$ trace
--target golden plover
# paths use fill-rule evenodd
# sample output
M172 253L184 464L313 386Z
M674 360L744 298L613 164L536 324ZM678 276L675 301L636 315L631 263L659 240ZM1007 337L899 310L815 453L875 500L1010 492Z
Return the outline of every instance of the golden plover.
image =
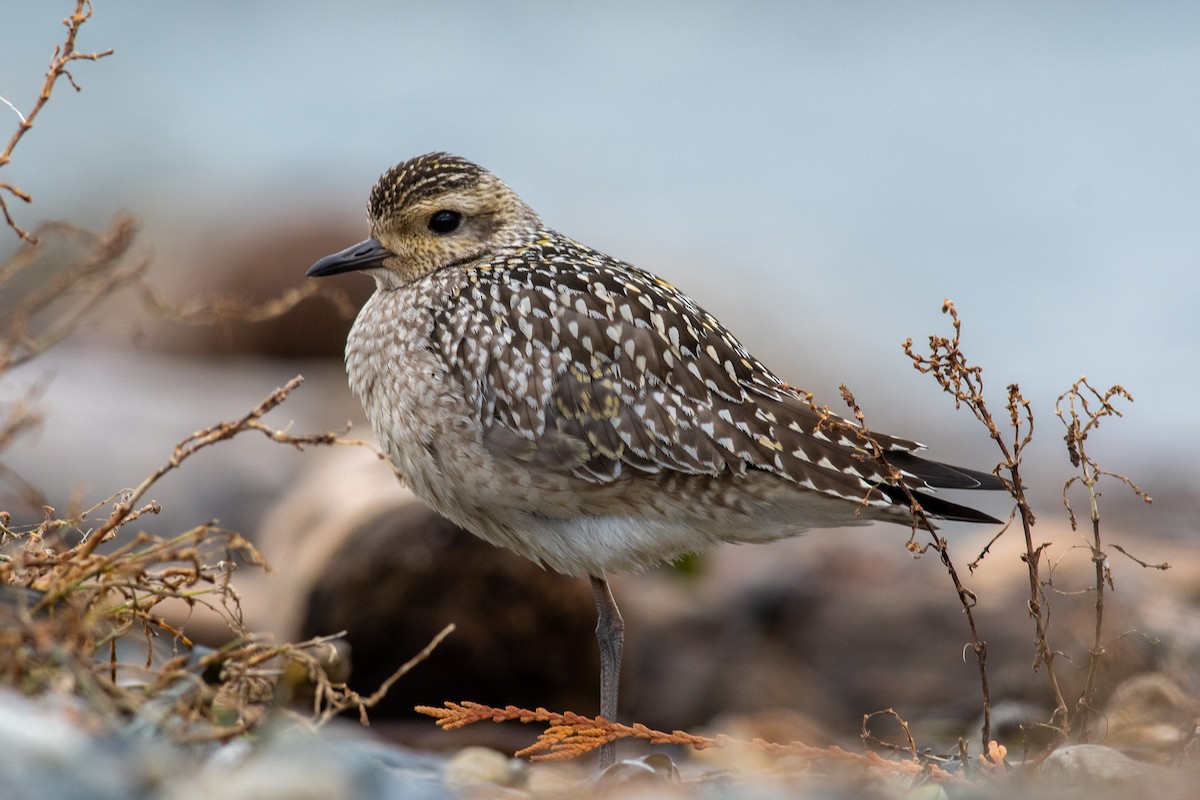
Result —
M817 528L862 524L872 519L911 523L910 492L931 518L984 522L996 519L929 494L930 489L1002 488L992 475L921 459L915 442L876 433L868 444L844 420L830 419L751 355L723 325L674 285L551 230L505 183L469 160L436 152L401 163L385 173L372 190L368 207L371 238L313 264L309 277L363 270L375 279L377 288L357 317L345 348L349 380L383 448L419 497L444 516L481 537L563 573L590 577L596 600L601 661L601 715L615 718L624 624L606 581L606 573L640 569L724 542L766 542ZM602 767L614 759L610 744L601 753Z

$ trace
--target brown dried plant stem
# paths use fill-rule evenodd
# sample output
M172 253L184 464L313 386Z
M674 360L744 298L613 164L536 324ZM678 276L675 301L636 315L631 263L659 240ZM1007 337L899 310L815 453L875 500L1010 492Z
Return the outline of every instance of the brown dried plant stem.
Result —
M382 700L393 685L416 666L427 659L446 637L453 633L457 627L451 622L434 636L424 648L402 665L387 678L380 685L371 695L364 697L340 685L334 688L342 689L345 695L338 695L340 702L326 702L325 710L318 715L314 707L314 715L318 724L323 724L344 711L353 708L359 710L360 722L364 725L368 725L367 709L374 707Z
M1050 724L1064 738L1069 727L1068 710L1054 664L1056 652L1048 642L1050 610L1044 593L1039 564L1046 545L1034 545L1032 533L1035 517L1026 496L1020 470L1023 449L1032 441L1034 419L1031 406L1015 383L1007 387L1007 404L1012 432L1011 440L1007 439L996 423L985 401L981 366L970 365L960 347L961 323L952 301L945 300L942 311L951 315L954 332L953 338L930 335L928 356L915 353L910 338L902 346L918 371L932 375L944 391L954 398L956 409L965 404L985 427L1002 454L1003 460L999 468L1007 472L1006 486L1016 502L1015 514L1020 520L1026 541L1022 560L1026 562L1030 590L1028 611L1035 624L1036 649L1033 667L1036 672L1044 665L1055 707Z
M85 60L94 61L112 54L112 48L102 52L84 53L75 52L76 39L81 27L92 16L92 6L90 0L76 0L74 12L62 22L69 29L63 43L55 48L38 97L29 113L20 116L20 122L3 151L0 151L0 169L11 162L13 151L20 140L33 126L38 115L49 100L54 87L60 77L64 77L77 92L81 89L67 68L72 61ZM32 243L37 243L37 237L20 227L12 216L5 197L5 192L26 203L32 202L32 196L14 185L0 181L0 211L9 227L23 239Z
M1087 742L1090 738L1089 721L1098 670L1103 650L1102 645L1106 559L1101 543L1100 520L1096 488L1097 475L1095 468L1081 451L1083 442L1087 435L1086 429L1095 421L1094 415L1087 424L1081 426L1075 406L1076 399L1086 403L1079 395L1080 385L1077 381L1069 392L1059 396L1055 411L1063 418L1061 403L1065 397L1069 397L1070 422L1063 421L1067 426L1067 433L1064 438L1080 474L1068 480L1064 486L1064 502L1071 518L1072 530L1076 529L1076 521L1065 493L1076 479L1084 485L1088 494L1092 527L1091 556L1095 566L1095 621L1092 645L1089 649L1089 659L1085 686L1076 704L1080 739ZM1111 573L1107 581L1111 587Z
M860 738L864 741L886 749L899 750L900 747L878 737L870 730L870 723L873 718L882 716L894 720L905 737L907 750L914 759L918 759L918 749L909 725L892 707L863 715L861 727Z
M1096 389L1082 376L1069 390L1058 397L1055 410L1067 431L1064 438L1070 460L1080 473L1065 482L1061 493L1073 531L1077 529L1077 519L1069 501L1068 492L1075 483L1084 485L1088 497L1092 535L1090 545L1091 556L1095 569L1095 621L1084 688L1076 702L1078 734L1082 742L1091 739L1090 727L1100 663L1105 650L1103 636L1105 588L1114 589L1112 574L1102 542L1097 484L1102 475L1107 475L1124 483L1145 502L1152 502L1148 495L1125 476L1101 470L1086 452L1085 443L1091 433L1105 417L1122 416L1112 403L1117 399L1133 402L1132 396L1119 384L1102 393ZM1164 569L1169 565L1152 565L1133 559L1143 566Z

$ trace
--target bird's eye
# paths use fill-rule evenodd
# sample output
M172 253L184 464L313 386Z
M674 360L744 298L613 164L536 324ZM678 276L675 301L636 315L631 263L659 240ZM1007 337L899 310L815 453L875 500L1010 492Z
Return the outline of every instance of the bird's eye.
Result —
M436 234L443 235L451 233L458 229L462 221L462 215L460 212L445 209L434 212L428 220L428 229Z

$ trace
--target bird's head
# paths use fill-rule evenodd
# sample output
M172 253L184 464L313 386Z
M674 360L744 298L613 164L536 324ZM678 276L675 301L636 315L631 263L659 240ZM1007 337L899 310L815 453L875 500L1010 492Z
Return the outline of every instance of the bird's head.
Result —
M445 153L430 153L396 165L382 176L372 190L368 206L371 238L320 260L306 272L311 278L351 271L364 271L373 276L380 288L396 288L435 271L484 258L503 247L522 241L541 226L538 216L503 182L473 162Z

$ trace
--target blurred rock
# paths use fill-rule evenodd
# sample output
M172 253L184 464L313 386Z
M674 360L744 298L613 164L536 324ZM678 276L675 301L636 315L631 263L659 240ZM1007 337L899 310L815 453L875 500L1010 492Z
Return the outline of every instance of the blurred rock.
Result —
M1105 743L1134 758L1155 763L1175 763L1183 756L1185 747L1196 741L1200 716L1200 700L1184 691L1173 679L1161 673L1148 673L1127 678L1111 694L1105 707L1101 728L1107 723Z
M445 779L447 784L458 789L488 785L506 787L524 785L529 771L528 762L517 760L495 750L482 747L466 747L456 753L450 758L445 767Z
M260 728L251 747L223 749L198 768L169 782L157 797L167 800L203 800L217 796L226 800L256 800L260 798L288 798L292 800L323 800L327 798L354 798L358 800L386 800L399 797L430 800L454 796L444 781L444 760L380 742L364 734L359 727L331 725L316 732L279 722Z
M1163 768L1134 760L1114 749L1100 745L1078 744L1058 748L1043 761L1039 769L1040 775L1054 782L1069 786L1111 786L1115 784L1125 787L1141 796L1145 796L1146 784L1153 780L1159 780L1170 773Z
M177 752L160 742L142 741L135 743L104 729L101 723L76 698L55 696L30 699L6 687L0 692L0 798L61 798L68 800L128 800L145 796L145 787L165 780L184 763Z

